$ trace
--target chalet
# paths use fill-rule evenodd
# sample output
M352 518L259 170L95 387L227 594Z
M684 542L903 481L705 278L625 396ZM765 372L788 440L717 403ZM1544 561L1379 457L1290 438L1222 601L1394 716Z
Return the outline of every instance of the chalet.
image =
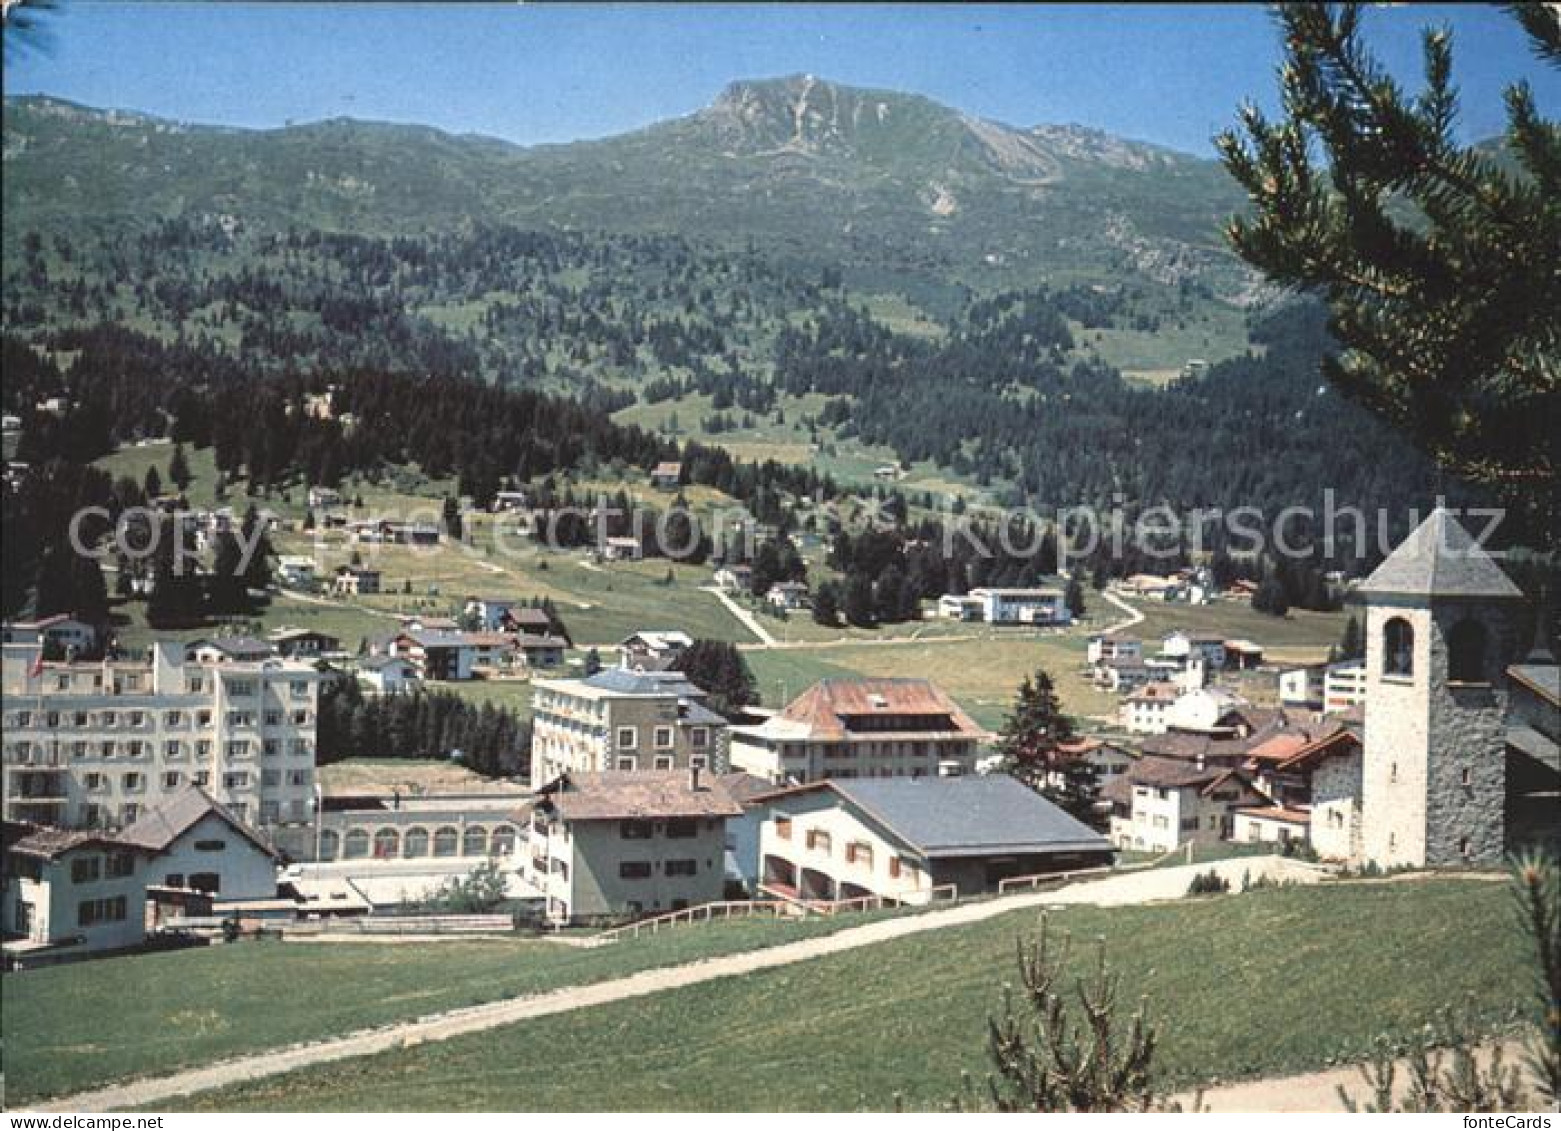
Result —
M515 631L536 635L546 635L555 632L568 643L567 636L561 625L556 625L546 609L536 606L512 606L505 619L505 627Z
M607 536L602 540L599 552L601 559L605 561L628 561L639 560L644 557L643 547L639 539L629 536Z
M463 616L474 619L478 630L488 632L495 632L504 630L512 619L513 612L522 602L518 598L470 596L466 598L463 608Z
M682 480L683 470L681 462L673 461L663 461L655 465L650 472L650 484L657 489L674 490L680 486Z
M1082 738L1059 744L1056 750L1057 759L1054 769L1047 775L1053 785L1062 785L1068 763L1081 762L1089 766L1094 772L1098 783L1103 784L1129 771L1135 759L1126 748L1116 743L1094 738Z
M189 656L199 664L256 663L271 659L278 654L277 650L270 642L247 636L231 636L192 641L187 648Z
M682 655L693 643L693 639L685 632L674 630L651 631L642 629L619 642L619 666L626 669L646 671L662 671L671 670Z
M315 486L308 489L307 496L307 506L312 509L341 506L344 500L340 492L332 488Z
M544 893L547 919L558 924L636 918L721 900L725 887L726 822L742 818L744 810L727 791L722 777L696 767L684 770L563 774L540 789L519 847L522 875Z
M525 658L516 646L514 634L501 632L477 632L462 634L466 645L471 649L471 661L473 669L491 672L505 671L525 663Z
M60 613L38 619L5 623L0 630L0 636L6 644L41 644L50 652L64 654L71 651L82 654L92 651L97 643L97 631L95 627L69 614Z
M439 526L429 523L410 523L388 522L382 524L383 541L394 544L421 546L434 546L440 543L442 536Z
M1174 593L1180 584L1176 578L1141 573L1128 576L1116 586L1122 591L1135 596L1167 599L1167 592Z
M774 608L781 611L794 611L808 608L810 604L810 594L807 584L796 581L781 581L772 585L765 595L765 600Z
M753 798L767 810L760 828L761 892L801 901L876 899L905 904L924 904L936 898L935 888L962 896L994 892L1003 879L1108 865L1114 856L1110 842L1010 776L994 775L949 778L835 779L791 787Z
M276 575L280 585L291 588L309 588L314 585L317 575L317 565L313 558L305 555L283 555L278 558Z
M1226 667L1226 651L1224 639L1216 635L1190 633L1178 630L1165 635L1162 642L1162 652L1165 656L1184 663L1195 654L1201 654L1208 668L1217 671Z
M877 466L873 472L874 478L883 481L897 481L903 474L899 466L891 464Z
M381 571L348 565L339 567L336 571L332 585L332 591L339 596L359 596L374 595L381 592Z
M973 768L977 747L994 736L972 720L956 703L930 681L918 679L831 679L821 681L762 723L732 728L731 766L777 783L800 783L839 777L917 777L964 773Z
M527 492L515 490L503 490L496 492L491 507L492 513L503 513L527 510L531 504Z
M432 680L465 681L472 678L478 649L469 635L465 633L424 630L408 630L396 635L390 646L390 654L404 657L412 663L421 679Z
M378 655L362 658L356 665L357 676L360 682L379 694L394 694L414 689L421 684L417 669L407 658L399 656Z
M1314 664L1305 666L1285 669L1278 675L1278 698L1282 706L1321 709L1323 698L1323 687L1324 665Z
M1272 803L1236 809L1232 839L1247 842L1308 843L1325 859L1345 861L1359 856L1361 832L1362 743L1359 727L1331 723L1322 733L1306 732L1276 734L1252 747L1243 768Z
M728 593L747 593L752 589L752 567L741 562L723 566L715 571L712 580L721 591Z
M531 668L553 668L563 664L565 651L568 646L568 641L562 637L549 633L520 632L514 635L513 640L515 647Z
M1088 637L1086 649L1086 661L1092 665L1099 665L1115 661L1142 661L1143 655L1142 641L1138 637L1098 634Z
M1182 689L1174 684L1161 681L1151 681L1140 686L1123 701L1121 709L1121 725L1132 734L1161 734L1165 732L1167 714L1170 707L1182 693Z
M1341 712L1365 703L1367 687L1365 661L1360 659L1329 664L1324 671L1323 684L1322 709L1327 713Z
M979 599L972 596L959 594L944 594L937 599L937 614L940 618L968 622L983 620L983 603Z
M226 899L257 899L274 897L277 887L275 867L280 857L273 845L202 790L192 784L146 812L116 835L118 840L144 854L147 882L169 888L186 888Z
M1264 654L1262 646L1247 639L1227 639L1223 643L1225 666L1237 670L1249 670L1261 666Z
M1229 838L1233 830L1235 809L1266 802L1243 771L1228 767L1209 766L1144 755L1124 774L1103 786L1101 798L1112 805L1110 840L1120 849L1167 852L1186 842L1212 843Z
M268 633L267 640L278 654L290 659L310 659L341 651L341 641L336 637L316 630L283 627Z
M1066 625L1072 622L1062 589L1051 588L993 588L983 587L970 590L968 596L981 602L982 620L992 625Z
M1220 688L1201 687L1178 697L1165 712L1164 718L1166 730L1197 733L1234 733L1245 719L1240 710L1250 705L1233 694Z

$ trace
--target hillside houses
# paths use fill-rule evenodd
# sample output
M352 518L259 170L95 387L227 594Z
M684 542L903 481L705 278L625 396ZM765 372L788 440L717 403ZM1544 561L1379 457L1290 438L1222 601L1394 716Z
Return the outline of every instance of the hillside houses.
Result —
M1234 827L1234 812L1238 807L1259 804L1265 800L1244 772L1234 768L1146 755L1125 773L1102 788L1102 797L1111 805L1110 840L1117 848L1143 851L1167 852L1184 843L1212 843L1229 838Z

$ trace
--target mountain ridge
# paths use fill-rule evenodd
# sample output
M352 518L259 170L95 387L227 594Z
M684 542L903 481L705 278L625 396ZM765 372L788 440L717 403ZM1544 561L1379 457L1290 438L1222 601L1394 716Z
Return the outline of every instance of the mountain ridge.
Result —
M4 113L5 209L17 227L46 230L82 223L124 224L182 215L224 215L269 228L305 227L385 236L478 222L629 233L679 233L723 243L761 242L789 259L839 264L913 284L956 285L979 291L1045 282L1202 287L1227 305L1248 305L1260 291L1255 278L1222 244L1218 225L1243 199L1218 162L1076 126L1010 126L965 113L921 95L859 88L798 75L731 81L708 106L611 137L526 146L480 134L455 134L433 126L342 118L268 128L209 126L123 110L101 110L45 95L8 96Z

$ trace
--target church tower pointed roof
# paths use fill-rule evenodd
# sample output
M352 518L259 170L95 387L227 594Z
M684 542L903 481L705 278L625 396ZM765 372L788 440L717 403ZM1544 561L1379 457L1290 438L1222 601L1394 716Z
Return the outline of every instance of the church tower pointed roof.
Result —
M1437 507L1382 563L1359 587L1363 595L1386 594L1426 597L1460 597L1522 599L1522 592L1446 508Z

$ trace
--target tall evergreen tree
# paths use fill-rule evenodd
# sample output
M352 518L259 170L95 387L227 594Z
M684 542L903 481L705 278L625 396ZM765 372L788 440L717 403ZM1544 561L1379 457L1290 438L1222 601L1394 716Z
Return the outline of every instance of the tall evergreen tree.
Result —
M1226 231L1238 254L1278 283L1320 295L1332 314L1330 328L1346 351L1324 363L1327 377L1344 392L1401 428L1445 468L1500 492L1529 519L1528 534L1552 543L1557 539L1554 423L1561 415L1556 362L1561 345L1561 125L1541 117L1527 82L1508 87L1505 147L1509 157L1458 143L1451 32L1430 28L1423 34L1425 89L1412 99L1362 45L1362 4L1285 3L1279 9L1285 57L1280 69L1285 118L1273 123L1252 104L1241 109L1240 129L1217 138L1221 159L1251 199L1251 212L1230 220ZM1561 15L1553 4L1512 4L1539 58L1561 66Z

